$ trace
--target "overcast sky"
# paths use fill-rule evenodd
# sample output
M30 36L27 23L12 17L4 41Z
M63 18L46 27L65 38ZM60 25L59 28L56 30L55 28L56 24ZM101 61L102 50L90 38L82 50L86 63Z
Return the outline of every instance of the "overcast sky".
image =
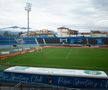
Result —
M107 30L108 32L108 0L28 0L32 5L32 9L30 13L30 27L34 29L34 30L39 29L43 29L43 28L47 29L54 30L56 31L58 27L63 26L73 29L79 30L82 31L99 30ZM26 17L27 19L26 14L27 14L24 8L26 4L25 4L27 0L0 0L0 28L4 27L13 26L22 26L26 27L27 24L25 23L27 22Z

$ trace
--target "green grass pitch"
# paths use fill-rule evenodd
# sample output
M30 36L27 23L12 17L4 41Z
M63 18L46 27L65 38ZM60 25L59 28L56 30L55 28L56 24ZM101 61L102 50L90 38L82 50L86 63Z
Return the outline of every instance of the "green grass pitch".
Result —
M14 66L18 65L22 66L26 66L43 67L57 68L61 68L78 69L82 69L97 70L101 70L108 71L108 49L96 48L44 48L42 51L29 53L23 55L12 57L6 59L1 61L0 64L8 67L9 66Z

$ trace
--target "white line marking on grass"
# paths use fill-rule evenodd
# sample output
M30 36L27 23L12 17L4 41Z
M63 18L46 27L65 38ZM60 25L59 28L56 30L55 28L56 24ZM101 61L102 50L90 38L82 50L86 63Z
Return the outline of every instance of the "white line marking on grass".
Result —
M66 59L68 59L71 53L72 48L71 50L70 48L65 58Z

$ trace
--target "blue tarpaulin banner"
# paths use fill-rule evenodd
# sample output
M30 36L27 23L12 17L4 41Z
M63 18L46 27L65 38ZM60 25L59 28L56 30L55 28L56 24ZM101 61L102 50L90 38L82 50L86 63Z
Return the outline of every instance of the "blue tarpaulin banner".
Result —
M5 82L12 83L17 83L21 82L25 84L32 84L30 85L39 84L37 83L41 84L45 84L59 87L75 88L86 89L104 89L108 90L108 78L92 78L84 77L68 76L59 76L53 75L55 76L51 75L46 75L30 74L15 73L0 71L0 82L4 82L7 83Z

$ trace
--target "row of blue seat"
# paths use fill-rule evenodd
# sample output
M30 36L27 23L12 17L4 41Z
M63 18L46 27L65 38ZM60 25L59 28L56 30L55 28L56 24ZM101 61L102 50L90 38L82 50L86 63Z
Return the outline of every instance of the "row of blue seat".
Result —
M51 37L47 38L43 38L29 37L22 37L24 38L18 37L0 37L0 45L4 45L19 44L23 44L21 43L26 44L38 44L36 43L41 44L91 44L95 45L93 44L104 45L108 45L108 38L100 38L102 37L98 38L93 38L81 37L77 37L63 38L53 37L49 38Z

